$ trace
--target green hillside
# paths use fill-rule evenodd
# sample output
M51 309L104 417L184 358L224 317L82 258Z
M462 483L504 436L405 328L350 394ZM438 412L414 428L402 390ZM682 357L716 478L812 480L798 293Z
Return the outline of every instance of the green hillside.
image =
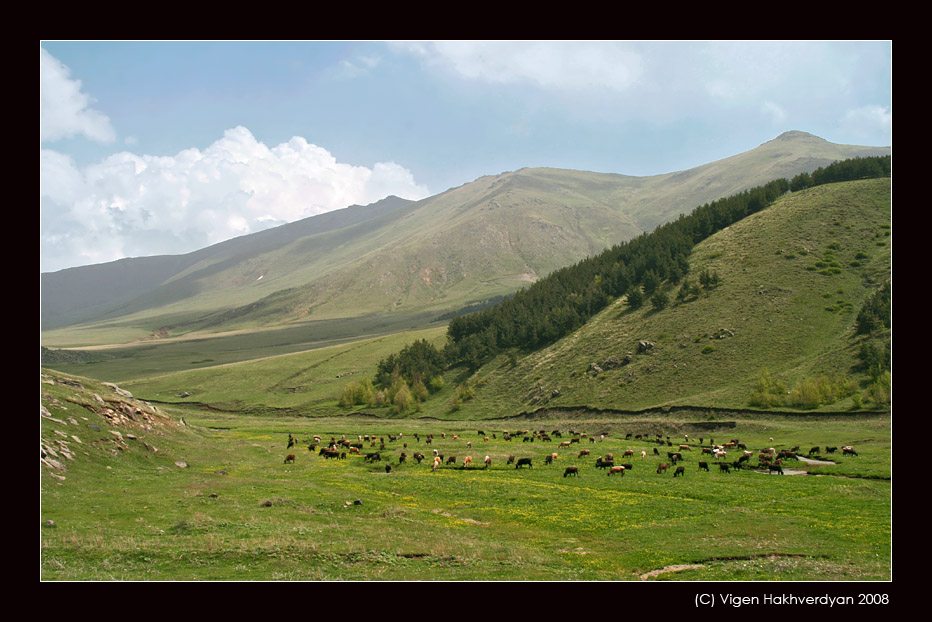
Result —
M744 408L763 371L792 390L805 380L820 377L856 379L860 393L865 379L858 357L861 345L872 338L854 334L855 319L864 302L891 276L890 180L879 179L826 185L788 195L769 208L739 222L696 246L690 261L690 276L706 271L720 275L720 284L678 304L674 302L679 285L669 287L670 305L658 311L649 303L634 311L621 298L572 335L509 366L500 358L477 372L483 388L464 411L503 415L550 406L585 406L631 410L678 405L731 408ZM831 406L840 411L852 405L850 396ZM641 341L653 344L647 349L638 346Z
M699 205L767 182L776 177L788 177L840 159L861 155L889 153L889 149L836 145L802 132L789 132L753 150L687 171L644 177L554 169L524 169L483 178L424 200L371 211L359 208L343 219L329 218L325 226L289 225L206 249L168 278L168 259L140 281L148 290L133 289L134 297L103 311L104 303L95 304L92 293L108 283L101 275L85 283L82 276L95 268L70 270L58 275L57 285L44 290L80 292L80 304L99 315L43 332L43 346L80 347L147 340L149 345L167 337L190 337L349 318L427 315L437 316L518 289L550 273L656 227ZM67 297L56 299L58 318L70 318ZM121 274L112 284L131 282L131 273Z
M677 303L679 285L666 284L671 304L657 311L650 303L632 310L624 297L616 300L577 331L550 346L524 356L514 352L503 353L468 378L460 368L445 372L443 388L424 402L412 416L470 419L511 416L540 409L581 407L635 411L672 405L745 410L763 372L791 392L823 377L844 386L836 400L818 406L823 410L848 410L861 398L861 409L875 408L868 393L868 376L858 355L865 343L882 349L890 334L857 335L854 328L859 309L891 275L890 179L874 179L824 185L786 195L773 205L717 233L693 248L686 280L700 290ZM443 327L420 333L407 333L253 362L150 377L129 382L128 387L150 399L174 401L179 393L194 393L186 399L249 413L286 409L290 412L317 415L351 412L336 405L343 388L350 382L374 376L377 362L406 345L425 338L439 347L444 343ZM705 271L720 275L718 285L699 289L696 275ZM458 387L465 382L474 396L450 408ZM388 409L359 406L364 411L388 417ZM641 341L653 344L645 351Z

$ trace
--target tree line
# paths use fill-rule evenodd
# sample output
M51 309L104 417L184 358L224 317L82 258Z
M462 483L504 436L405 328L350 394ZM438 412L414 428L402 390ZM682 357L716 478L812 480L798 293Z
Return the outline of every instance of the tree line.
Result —
M834 163L811 172L798 175L791 180L780 179L701 206L656 229L554 272L492 306L452 318L448 325L446 345L440 350L424 340L380 361L375 384L385 387L401 378L410 383L427 383L443 370L462 366L472 371L499 354L508 350L532 351L551 344L580 327L618 297L629 296L629 300L652 300L655 307L662 308L669 300L659 294L664 283L675 285L685 281L678 298L685 298L699 289L685 280L693 246L715 233L767 207L783 194L827 183L891 176L891 156L855 158ZM704 287L714 286L719 276L703 274L699 280Z

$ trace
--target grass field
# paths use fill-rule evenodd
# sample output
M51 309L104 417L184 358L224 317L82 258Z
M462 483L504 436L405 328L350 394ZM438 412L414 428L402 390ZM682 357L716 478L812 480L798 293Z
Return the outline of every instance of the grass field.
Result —
M116 426L91 410L94 391L113 407L113 394L83 378L83 391L63 384L43 384L44 403L54 419L43 419L43 440L51 444L68 438L73 455L63 471L41 469L41 577L45 580L767 580L889 580L891 573L890 421L888 417L754 418L717 422L718 429L674 415L605 420L598 419L505 421L474 423L416 419L388 421L368 417L272 418L170 409L147 430L128 421ZM853 444L858 457L825 456L838 464L814 468L787 462L787 469L818 471L820 475L770 475L747 469L730 473L698 471L698 437L708 446L712 433L717 444L737 437L751 448ZM306 448L314 436L342 438L369 435L386 439L380 463L358 456L329 460ZM668 436L676 446L689 435L696 449L685 453L685 476L656 473L656 466L670 448L645 439L625 439L625 433ZM636 451L631 472L615 477L594 466L596 456L614 452L617 463L626 448ZM552 442L504 440L503 433L520 430L562 431ZM410 458L416 450L429 455L433 449L458 461L432 472L429 459L418 465ZM533 467L517 469L505 461L509 455L533 458ZM580 477L562 477L568 465L579 465ZM111 430L122 431L123 447L117 448ZM286 448L289 433L301 440L297 447ZM574 432L581 442L559 448ZM545 455L557 452L553 465L544 465ZM473 468L461 468L467 454L473 458ZM481 466L486 454L493 459L489 470ZM603 441L581 436L607 433ZM293 465L283 462L290 452L296 455ZM410 457L399 465L402 450Z

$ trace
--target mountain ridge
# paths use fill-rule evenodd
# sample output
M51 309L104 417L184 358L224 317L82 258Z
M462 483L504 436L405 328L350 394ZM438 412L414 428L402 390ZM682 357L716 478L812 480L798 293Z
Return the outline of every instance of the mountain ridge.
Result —
M339 215L355 217L345 221L326 214L308 219L302 226L329 224L300 232L294 223L222 243L185 256L167 256L151 259L151 273L134 281L136 288L94 303L93 294L108 291L101 282L82 278L95 267L51 273L73 279L70 288L48 275L42 275L43 326L53 328L93 320L189 332L332 318L370 313L385 314L433 308L439 313L511 292L553 270L643 233L704 203L772 179L810 171L840 158L888 153L890 149L837 145L803 132L787 132L749 151L685 171L645 177L550 168L525 168L484 177L417 202L396 203L370 213L361 208ZM79 289L89 301L81 311L66 308L59 293ZM131 279L132 262L126 262L127 275L114 281L112 289ZM281 237L276 244L262 245L271 230ZM221 313L234 320L215 323Z

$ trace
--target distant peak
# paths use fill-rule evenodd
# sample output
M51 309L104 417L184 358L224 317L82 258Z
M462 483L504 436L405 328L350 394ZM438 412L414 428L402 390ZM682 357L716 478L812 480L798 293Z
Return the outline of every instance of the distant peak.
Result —
M824 140L814 135L806 132L800 131L786 131L773 140L782 140L809 139Z

